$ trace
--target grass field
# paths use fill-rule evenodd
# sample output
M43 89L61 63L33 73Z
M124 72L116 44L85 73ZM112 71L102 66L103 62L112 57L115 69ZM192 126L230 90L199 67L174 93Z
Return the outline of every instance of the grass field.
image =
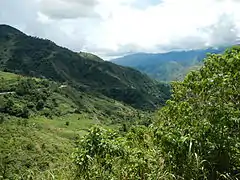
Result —
M1 94L0 99L0 179L22 179L26 180L35 179L47 180L56 179L73 179L74 167L71 156L74 151L75 144L75 140L87 133L89 128L95 125L98 125L110 128L117 128L120 126L112 122L118 122L123 116L131 117L137 112L135 109L108 98L85 93L77 91L70 87L63 89L58 88L60 84L58 83L47 81L44 83L42 79L24 77L11 73L0 71L0 88L1 92L15 92L14 94ZM28 118L21 118L18 114L23 112L27 107L29 114ZM41 100L44 104L41 110L37 110L37 105ZM35 98L41 93L40 99ZM21 94L17 93L20 89Z

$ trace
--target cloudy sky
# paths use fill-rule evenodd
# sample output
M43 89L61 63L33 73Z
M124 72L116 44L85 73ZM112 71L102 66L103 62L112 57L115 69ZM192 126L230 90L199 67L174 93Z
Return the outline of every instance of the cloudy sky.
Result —
M50 39L58 44L69 48L75 51L86 51L94 53L106 59L110 59L114 57L136 52L162 52L180 49L191 49L202 48L208 46L215 46L231 44L239 40L240 34L240 0L0 0L0 24L8 24L17 28L30 35L37 36Z

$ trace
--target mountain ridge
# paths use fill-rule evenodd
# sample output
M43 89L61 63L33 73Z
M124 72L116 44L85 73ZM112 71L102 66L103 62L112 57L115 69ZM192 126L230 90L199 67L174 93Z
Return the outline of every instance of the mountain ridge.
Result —
M202 61L208 53L214 53L218 54L223 52L227 47L221 47L217 48L210 48L194 50L174 51L163 53L138 53L129 55L119 58L110 61L120 65L135 68L155 79L162 81L169 81L178 80L177 78L181 79L193 68L198 67L202 65Z
M58 46L54 43L52 41L29 36L10 26L0 25L0 70L3 70L25 75L36 77L41 77L61 82L66 82L83 91L94 91L99 92L111 98L122 101L135 107L151 109L163 104L170 95L165 84L161 84L151 79L146 75L134 69L117 65L111 62L101 61L99 57L92 55L84 54L73 52L66 48Z

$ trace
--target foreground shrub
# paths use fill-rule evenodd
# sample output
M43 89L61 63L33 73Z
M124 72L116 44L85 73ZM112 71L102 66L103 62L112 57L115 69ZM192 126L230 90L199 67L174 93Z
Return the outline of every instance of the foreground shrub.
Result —
M93 127L87 135L78 141L76 151L74 154L74 161L77 166L77 179L127 179L131 180L140 179L159 179L160 177L163 179L170 179L169 175L163 173L163 162L153 145L151 133L146 127L136 127L131 130L125 137L122 137L117 133L110 130L105 130L98 127Z
M240 177L240 150L239 152L240 143L239 139L240 135L240 61L240 48L236 47L228 51L223 55L210 55L206 60L203 67L198 71L194 71L187 76L184 81L173 84L173 96L171 101L168 101L167 106L160 111L159 117L159 121L155 126L155 130L156 142L161 148L168 170L176 175L185 179L217 179L225 177L235 178Z

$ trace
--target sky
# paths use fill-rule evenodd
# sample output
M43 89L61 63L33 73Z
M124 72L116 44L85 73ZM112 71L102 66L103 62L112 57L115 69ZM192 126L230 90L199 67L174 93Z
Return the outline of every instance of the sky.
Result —
M0 24L7 24L17 28L29 35L36 36L52 40L59 45L66 47L74 51L86 51L98 55L106 60L132 53L143 52L156 53L177 50L199 49L209 47L215 47L232 44L240 40L240 0L0 0Z

